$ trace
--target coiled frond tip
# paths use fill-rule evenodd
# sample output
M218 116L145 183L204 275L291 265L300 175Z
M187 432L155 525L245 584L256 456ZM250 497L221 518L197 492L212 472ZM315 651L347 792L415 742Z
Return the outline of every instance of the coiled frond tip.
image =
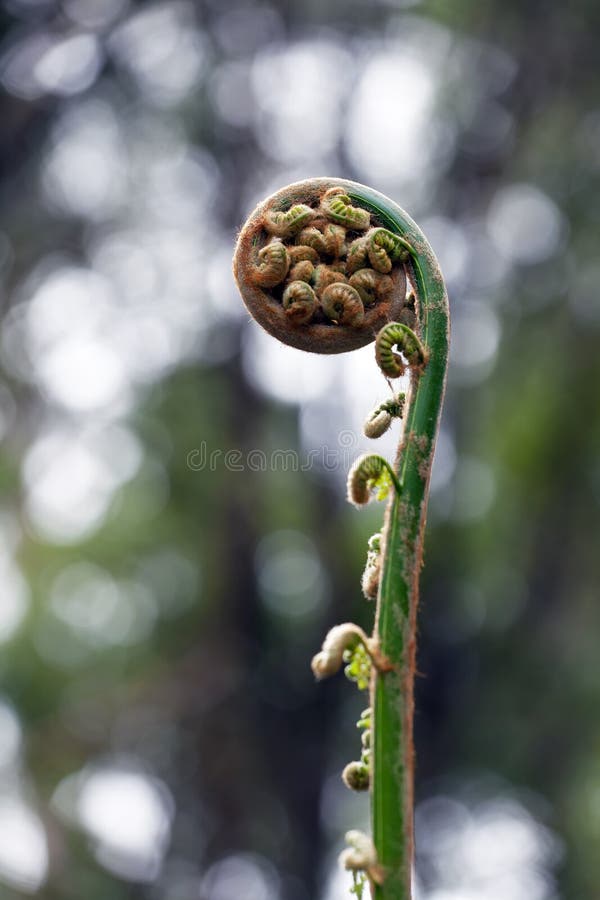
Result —
M322 645L321 651L314 656L311 663L312 672L319 681L338 672L344 663L344 655L346 651L352 650L360 643L369 646L369 639L363 630L358 626L352 623L344 623L333 627L328 633Z
M352 761L346 765L342 773L342 779L345 785L350 789L357 792L368 791L370 784L370 775L369 768L363 761Z
M401 487L393 470L387 461L381 456L374 454L364 454L355 461L348 474L347 493L349 501L358 507L368 503L376 491L377 499L385 499L391 485L400 493Z
M364 871L376 884L382 885L385 878L384 868L379 864L376 851L372 839L365 834L357 830L351 830L346 833L345 838L348 847L340 855L340 864L348 871Z
M397 378L404 374L407 367L416 369L426 364L426 352L415 332L406 325L398 322L391 322L384 326L377 335L375 348L376 360L382 372L389 378Z

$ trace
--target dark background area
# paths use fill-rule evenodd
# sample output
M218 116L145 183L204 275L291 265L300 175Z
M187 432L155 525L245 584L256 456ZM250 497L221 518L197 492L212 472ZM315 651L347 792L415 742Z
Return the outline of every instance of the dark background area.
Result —
M232 281L230 263L236 231L258 199L289 182L318 174L353 178L387 193L419 222L439 256L451 297L453 339L447 398L434 471L422 588L417 716L417 900L589 900L600 895L600 414L599 183L600 167L599 18L598 3L438 2L128 2L124 0L5 0L0 17L0 296L2 304L0 415L0 898L10 900L31 894L51 900L343 900L350 884L335 862L347 828L368 826L367 799L344 791L338 772L359 751L355 721L366 702L342 676L316 686L309 665L329 625L352 618L369 628L373 615L358 589L369 535L380 526L382 505L358 513L344 501L345 471L365 445L359 424L386 392L369 349L326 360L278 346L249 321ZM391 455L397 434L380 445Z

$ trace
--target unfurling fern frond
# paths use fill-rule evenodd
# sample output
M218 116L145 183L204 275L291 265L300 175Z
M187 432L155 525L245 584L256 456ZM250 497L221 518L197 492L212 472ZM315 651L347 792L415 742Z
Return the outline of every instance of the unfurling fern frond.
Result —
M358 506L367 504L375 492L378 499L386 499L391 483L400 494L401 487L393 470L387 461L381 456L373 454L365 454L357 459L349 471L347 486L347 492L349 501Z
M418 368L426 363L426 355L425 350L416 334L405 324L394 322L387 325L378 333L376 340L376 360L383 373L390 378L397 378L405 373L407 366L411 368ZM404 363L400 354L406 359L408 363ZM400 352L394 352L395 347Z

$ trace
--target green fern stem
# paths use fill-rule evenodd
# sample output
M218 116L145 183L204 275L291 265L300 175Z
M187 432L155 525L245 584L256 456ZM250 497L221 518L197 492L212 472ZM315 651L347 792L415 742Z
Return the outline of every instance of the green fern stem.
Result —
M413 692L419 583L431 464L438 430L445 385L449 338L448 298L440 269L432 250L419 228L403 210L380 193L355 183L347 191L349 197L370 209L389 230L402 237L411 248L407 267L417 297L418 332L427 354L425 368L413 372L406 407L404 436L394 465L401 491L392 491L387 510L382 549L382 573L378 596L375 628L382 654L394 668L386 672L374 672L372 691L372 817L373 839L378 859L386 874L383 884L372 884L374 900L410 900L413 850Z

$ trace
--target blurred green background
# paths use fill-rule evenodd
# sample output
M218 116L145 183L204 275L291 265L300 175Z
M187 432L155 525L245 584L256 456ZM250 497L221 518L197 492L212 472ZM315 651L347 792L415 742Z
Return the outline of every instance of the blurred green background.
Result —
M451 296L453 340L447 399L433 478L422 591L417 699L417 899L426 900L589 900L600 897L600 317L598 243L600 228L600 6L593 2L352 0L128 2L124 0L4 0L0 14L0 294L2 301L0 416L0 898L31 896L61 900L343 900L350 880L336 868L344 830L367 825L367 798L346 793L338 773L359 752L355 720L366 701L341 677L316 686L308 665L330 624L353 618L369 628L373 614L358 590L368 535L378 528L383 507L357 512L344 502L345 471L365 445L359 423L386 391L369 349L327 360L280 347L249 321L232 281L230 262L236 231L257 200L290 181L320 174L361 180L391 196L421 224L439 256Z

